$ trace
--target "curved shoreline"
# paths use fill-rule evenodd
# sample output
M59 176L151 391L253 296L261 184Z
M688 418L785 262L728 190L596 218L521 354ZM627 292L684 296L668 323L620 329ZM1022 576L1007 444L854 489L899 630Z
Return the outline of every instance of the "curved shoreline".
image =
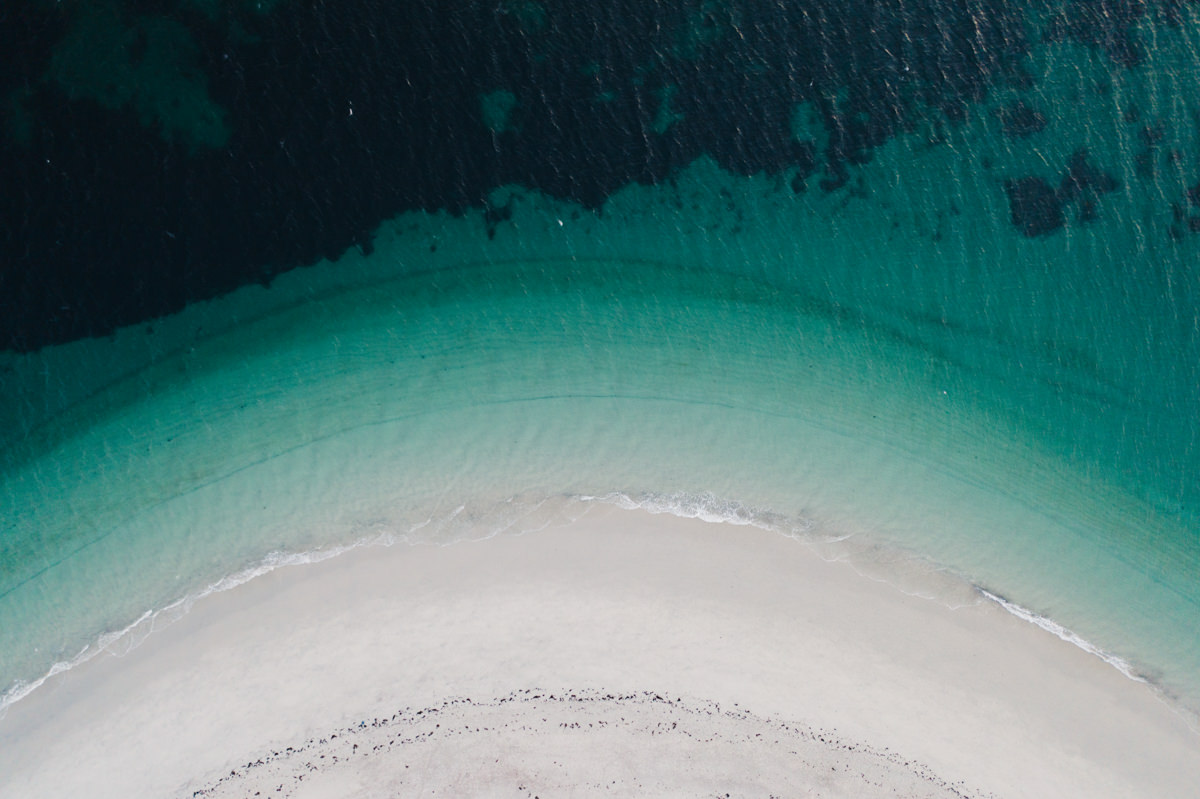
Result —
M194 356L165 357L120 391L148 390L117 419L97 410L83 437L5 479L1 499L16 522L9 537L11 577L20 595L0 597L0 670L29 682L94 642L97 630L117 630L273 551L302 552L355 541L379 526L394 532L470 497L569 494L611 487L713 492L823 523L832 538L848 529L868 531L871 539L920 553L1004 594L1111 650L1162 670L1162 681L1196 705L1200 650L1182 631L1198 616L1185 523L1088 470L1080 471L1032 430L989 412L988 387L920 350L876 335L882 328L805 312L802 292L773 299L752 276L632 269L619 257L611 274L583 252L580 259L497 260L495 273L476 269L411 280L438 303L395 295L385 279L329 292L327 268L305 294L305 276L295 275L287 291L260 290L220 303L258 321L197 343ZM30 584L22 574L56 562L55 574ZM269 299L282 304L277 314L253 315ZM545 267L555 278L529 297ZM217 311L198 307L189 316L193 323ZM386 273L389 259L359 259ZM69 427L92 414L79 407Z
M386 547L436 543L427 541L409 542L406 536L386 534L363 538L353 543L294 553L270 553L258 563L228 575L159 609L149 609L123 629L105 632L71 659L54 663L46 674L28 682L16 682L0 694L0 722L10 708L53 678L102 655L123 656L138 647L147 637L182 618L198 602L285 567L311 565L367 547L382 546ZM827 542L805 538L812 524L786 520L774 514L762 514L737 503L724 502L714 507L712 497L635 499L621 492L598 496L562 497L569 504L582 503L580 514L571 521L588 513L594 507L614 506L618 508L732 526L749 526L814 546L826 543L837 545L850 537L850 533ZM1120 656L1107 651L1054 621L964 578L950 576L953 580L1017 617L1102 660L1129 679L1150 686L1189 721L1189 725L1200 732L1200 716L1178 704L1180 700L1164 688L1159 682ZM455 538L438 544L447 546L515 533L504 526L462 540ZM518 535L570 522L556 517L536 527L514 531ZM878 579L904 592L895 574L885 574ZM453 521L454 514L436 522L442 525ZM925 564L912 555L895 554ZM914 595L928 599L932 596L919 592ZM432 518L412 531L436 521ZM843 559L845 553L840 553L832 559Z
M279 569L197 603L192 611L121 658L99 658L69 671L12 707L0 726L0 786L27 795L63 795L86 787L92 796L189 795L262 755L400 708L434 707L450 696L501 697L525 688L633 693L650 688L816 729L838 731L838 738L925 764L938 781L1000 796L1187 796L1200 776L1198 735L1146 684L1134 682L1093 656L983 600L954 609L861 576L845 563L824 561L809 548L774 532L600 507L564 527L445 546L362 548L302 569Z

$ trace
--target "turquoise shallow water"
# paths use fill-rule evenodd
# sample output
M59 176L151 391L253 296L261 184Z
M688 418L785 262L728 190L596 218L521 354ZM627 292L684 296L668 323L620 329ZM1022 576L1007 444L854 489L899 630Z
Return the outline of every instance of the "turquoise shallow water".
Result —
M1003 275L978 259L968 279L954 243L892 240L869 230L849 241L820 199L795 199L764 181L735 180L700 162L675 191L701 206L686 213L670 211L670 191L633 189L598 216L519 192L510 225L488 241L477 218L406 216L384 231L373 254L293 273L268 289L249 289L160 323L10 361L14 373L31 381L27 402L60 398L43 419L27 404L28 433L6 449L2 667L12 694L97 638L280 552L309 552L378 536L437 541L571 514L557 498L621 493L647 505L746 517L842 551L898 581L907 579L878 543L927 559L1067 626L1194 703L1200 676L1200 590L1194 577L1200 557L1184 474L1192 452L1164 438L1172 424L1187 435L1191 420L1170 407L1196 362L1181 356L1196 344L1187 336L1150 351L1144 341L1170 327L1115 306L1106 323L1072 328L1072 347L1089 347L1091 359L1045 338L1068 311L1090 321L1091 297L1059 293L1045 318L1022 306L1023 291L1001 289ZM1066 244L1027 244L999 229L994 234L1020 257ZM890 286L891 272L915 262L928 280ZM745 210L739 234L721 232L726 206ZM1057 275L1082 265L1059 261Z
M312 552L381 536L428 541L538 524L573 513L571 497L622 495L651 506L751 519L855 558L898 581L909 580L893 552L945 569L1052 619L1131 664L1193 710L1200 708L1200 449L1200 293L1198 237L1174 235L1162 200L1187 190L1186 167L1138 180L1132 129L1108 122L1135 97L1143 115L1177 118L1190 108L1174 62L1195 51L1193 30L1164 32L1153 53L1164 67L1114 75L1093 51L1068 43L1041 46L1034 54L1042 102L1077 108L1060 127L1014 142L999 135L998 95L955 128L911 131L879 148L854 178L871 191L794 192L785 176L734 177L702 158L668 184L626 187L595 212L516 187L494 191L491 206L509 209L506 219L407 213L383 225L369 256L357 251L118 334L2 358L4 447L0 469L0 688L9 700L100 638L280 553ZM1012 224L1002 174L1035 171L1054 179L1082 138L1123 187L1103 196L1101 225L1069 219L1055 236L1026 237ZM817 136L801 106L794 117L796 137ZM1194 155L1193 133L1175 132L1171 144Z

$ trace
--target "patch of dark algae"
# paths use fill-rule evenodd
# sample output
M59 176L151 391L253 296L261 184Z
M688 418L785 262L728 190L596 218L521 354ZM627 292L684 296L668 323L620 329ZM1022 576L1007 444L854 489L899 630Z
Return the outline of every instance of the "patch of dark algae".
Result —
M1115 191L1119 186L1117 179L1094 165L1090 160L1086 150L1080 149L1073 154L1061 175L1057 188L1039 176L1027 176L1006 181L1004 186L1010 205L1012 223L1027 237L1037 237L1053 233L1065 225L1069 206L1077 205L1079 222L1089 223L1098 220L1097 204L1101 195Z
M665 182L703 155L734 175L782 174L800 186L814 174L827 192L843 190L854 170L892 137L925 127L957 123L997 85L1026 85L1027 23L1019 6L998 0L814 0L792 3L619 0L609 3L559 3L546 0L458 0L353 4L329 2L215 3L127 0L51 3L40 0L11 0L4 12L21 36L0 72L0 186L19 188L0 192L0 350L31 351L158 317L196 302L357 247L367 251L378 223L407 210L483 210L493 189L515 183L594 210L624 186ZM801 103L812 109L812 130L794 131L792 118Z
M379 223L405 211L482 211L485 230L496 218L486 201L496 187L517 184L596 211L623 186L666 182L703 155L733 175L782 175L794 188L869 193L858 168L896 135L925 135L934 145L1001 91L1034 98L1039 80L1030 70L1031 47L1072 41L1103 54L1114 73L1143 68L1153 26L1179 27L1191 19L1186 0L1063 0L1052 8L1000 0L799 0L785 3L631 0L597 3L514 0L361 3L146 0L8 0L0 35L7 56L0 71L0 350L31 351L160 317L184 306L356 248L366 252ZM1036 176L1018 176L1006 185L1015 227L1027 236L1044 236L1064 226L1070 202L1084 221L1096 218L1098 187L1075 199ZM1054 109L1014 100L999 113L1008 137L1027 137L1053 124ZM811 123L793 124L802 105Z

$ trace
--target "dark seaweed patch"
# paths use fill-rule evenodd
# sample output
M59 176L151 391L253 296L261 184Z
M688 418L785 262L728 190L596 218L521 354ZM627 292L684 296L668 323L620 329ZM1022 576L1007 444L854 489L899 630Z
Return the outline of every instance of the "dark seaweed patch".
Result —
M504 211L486 205L496 187L517 184L595 209L629 183L662 184L703 155L736 175L770 174L794 191L871 192L859 169L891 138L920 131L933 145L1000 89L1023 91L1036 88L1027 58L1030 35L1083 42L1125 68L1141 62L1140 27L1192 13L1181 0L1145 4L1131 0L1069 1L1043 30L1024 5L1003 0L799 0L789 3L619 0L609 3L555 3L532 0L446 0L436 3L278 3L269 14L232 1L208 16L192 4L107 0L131 30L126 61L135 62L163 49L155 19L185 30L210 99L227 117L231 135L224 147L191 153L128 109L101 108L46 78L57 47L72 28L76 5L10 0L0 30L0 83L12 117L0 142L0 185L21 188L0 195L0 348L27 349L112 330L319 259L370 246L369 232L382 220L407 210L482 211L488 232L495 235ZM1100 198L1114 182L1085 158L1049 179L1017 176L1005 184L1013 224L1033 237L1057 230L1075 207L1084 222L1104 216ZM1057 110L1018 99L996 112L1005 136L1019 139L1048 129ZM1153 176L1155 165L1190 156L1159 151L1157 124L1147 120L1140 132L1139 175ZM499 133L480 97L504 97L505 124ZM793 130L796 108L805 107L811 130ZM98 74L120 97L122 74Z
M1029 237L1043 236L1060 229L1065 223L1064 204L1056 189L1043 179L1034 175L1006 181L1004 186L1010 205L1012 223L1025 235Z
M1011 138L1024 138L1042 131L1047 125L1047 119L1044 114L1022 101L1018 101L995 111L1001 123L1004 134Z
M1092 163L1086 149L1079 149L1070 158L1056 188L1042 177L1031 176L1005 181L1004 188L1009 200L1012 223L1027 237L1044 236L1064 227L1068 206L1078 203L1078 218L1080 222L1089 223L1099 220L1099 197L1115 190L1120 185L1115 178Z
M1146 15L1147 5L1146 0L1070 0L1061 15L1054 20L1047 31L1047 38L1053 41L1070 39L1102 51L1115 64L1125 68L1132 68L1141 64L1144 59L1144 52L1135 37L1133 27Z
M1114 191L1119 185L1114 177L1094 166L1090 161L1086 150L1080 149L1074 153L1068 163L1066 172L1060 182L1059 193L1064 202L1071 202L1084 197L1093 197Z

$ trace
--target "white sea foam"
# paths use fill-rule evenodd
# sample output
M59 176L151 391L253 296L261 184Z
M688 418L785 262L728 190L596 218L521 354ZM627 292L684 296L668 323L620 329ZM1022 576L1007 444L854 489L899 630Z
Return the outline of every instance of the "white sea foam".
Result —
M56 662L42 676L32 680L15 682L0 695L0 719L4 718L10 706L28 696L53 677L83 664L102 654L123 657L141 645L149 635L179 620L200 600L210 595L230 590L283 567L318 563L365 546L387 546L418 543L449 545L468 540L481 540L504 534L517 534L536 531L555 524L568 523L588 511L575 497L533 497L521 495L494 501L484 500L457 505L447 512L426 515L422 521L408 525L404 532L398 532L395 525L382 522L367 529L351 543L292 553L272 551L255 564L227 575L157 610L147 610L127 626L103 633L92 643L86 645L73 657Z
M235 588L281 567L317 563L361 546L389 542L373 536L350 544L297 553L272 552L256 564L226 576L159 609L145 611L133 622L122 628L104 633L94 642L83 647L74 657L57 662L42 676L33 680L16 682L0 696L0 720L4 717L9 707L27 696L53 677L85 663L97 656L105 653L118 657L123 657L138 647L152 633L165 627L185 615L197 601L207 596Z
M656 514L663 513L710 522L750 526L779 533L813 544L839 544L854 538L852 533L827 537L816 537L809 534L818 526L811 519L790 519L781 514L755 509L735 500L726 500L709 493L635 494L612 492L604 495L579 497L581 501L612 504L625 509L639 509ZM882 559L887 567L881 576L865 568L864 560L881 560L878 554L883 547L870 544L867 548L875 555L869 558L862 552L846 550L828 560L847 560L858 574L869 579L887 583L905 594L941 603L954 610L974 602L947 603L942 591L910 590L902 584L901 569L896 567L897 556L909 566L920 565L923 578L935 576L964 590L969 590L997 604L1010 613L1101 659L1131 680L1148 683L1128 661L1099 647L1054 621L1007 600L912 554L890 550L891 557Z
M802 518L793 519L781 514L754 508L735 500L723 499L709 492L694 494L679 492L666 494L662 493L642 493L634 495L622 492L612 492L602 495L579 495L578 499L585 502L598 502L615 505L628 510L639 509L655 514L669 514L683 518L696 519L711 523L723 523L744 526L751 526L796 538L803 537L814 529L813 521Z
M351 543L294 553L271 552L254 564L225 576L158 609L148 609L126 626L105 632L94 641L85 645L72 657L55 662L42 676L30 680L13 682L0 696L0 719L4 718L9 707L28 696L54 677L83 664L102 654L122 657L136 649L150 635L183 617L200 600L211 595L230 590L283 567L317 563L364 546L423 543L448 546L465 540L481 540L507 533L532 532L556 523L568 522L587 512L587 501L596 499L630 509L642 507L653 513L669 513L708 521L765 526L736 502L721 502L710 495L690 500L682 495L676 501L664 496L642 505L625 494L614 493L599 497L558 497L559 503L552 503L550 497L511 496L497 502L483 501L457 504L446 512L429 514L400 534L392 524L381 523ZM569 505L577 505L576 511L567 510Z
M365 546L389 546L399 543L448 545L468 540L481 540L504 534L521 534L572 521L587 513L592 502L719 524L749 526L786 536L817 547L817 554L828 560L848 560L860 575L887 583L904 593L935 601L941 594L906 590L894 557L884 559L887 571L881 577L863 570L864 560L876 561L880 546L868 546L862 551L846 549L831 557L820 548L829 544L837 547L853 538L853 534L826 536L813 533L819 527L811 518L794 518L708 493L631 493L617 491L595 495L583 494L551 497L511 496L501 500L460 504L445 512L430 514L401 533L393 525L380 523L351 543L294 553L272 552L254 565L232 573L157 610L147 610L125 627L102 634L94 643L85 646L73 657L55 663L41 678L14 684L0 696L0 719L6 714L8 707L23 699L53 677L105 653L121 658L138 647L149 635L183 617L197 601L207 596L229 590L283 567L317 563ZM975 592L1013 614L1102 659L1133 681L1147 682L1127 661L1096 646L1056 622L922 561L926 578L930 569L963 589ZM892 552L913 566L915 556ZM863 552L877 553L873 558Z
M1056 622L1016 604L981 587L975 589L982 595L1018 618L1035 625L1063 640L1101 659L1115 668L1131 680L1144 683L1149 682L1137 672L1132 665L1121 657L1110 653L1095 645Z

